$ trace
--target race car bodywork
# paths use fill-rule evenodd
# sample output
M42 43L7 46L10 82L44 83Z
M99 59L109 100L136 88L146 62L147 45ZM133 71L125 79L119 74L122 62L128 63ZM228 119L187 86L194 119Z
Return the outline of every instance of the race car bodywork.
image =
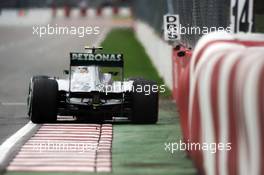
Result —
M92 48L90 53L70 53L70 65L69 70L65 71L67 75L66 79L55 78L44 76L33 76L30 81L28 99L28 114L32 122L37 123L56 122L57 118L57 115L66 116L73 116L77 118L77 120L92 122L101 122L108 120L124 119L136 123L156 123L158 119L158 103L159 95L156 87L157 83L141 78L131 78L127 80L124 80L124 69L123 54L110 54L96 53L97 48ZM144 91L146 85L150 91L147 95ZM115 71L108 71L112 67ZM138 92L137 88L141 89Z

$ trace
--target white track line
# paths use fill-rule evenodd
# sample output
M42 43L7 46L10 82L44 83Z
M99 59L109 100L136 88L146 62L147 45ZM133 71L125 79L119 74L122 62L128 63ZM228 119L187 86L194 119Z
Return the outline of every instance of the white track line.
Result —
M26 104L27 103L19 102L0 102L0 105L5 106L25 106Z
M105 28L105 29L101 31L101 34L96 38L98 39L94 42L93 46L99 46L106 37L110 30L110 28Z
M21 141L23 137L30 133L37 125L32 123L33 122L28 122L27 124L15 133L4 142L2 144L0 147L0 165L4 165L6 160L8 159L10 154L11 154L12 150L13 147L17 145L17 143Z

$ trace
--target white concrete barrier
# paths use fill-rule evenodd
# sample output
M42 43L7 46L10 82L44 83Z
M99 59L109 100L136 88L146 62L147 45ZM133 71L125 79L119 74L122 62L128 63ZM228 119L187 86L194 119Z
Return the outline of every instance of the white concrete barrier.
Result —
M190 82L188 113L180 109L182 121L188 119L188 125L184 125L183 131L187 132L187 139L189 143L197 144L215 144L214 148L212 147L204 149L189 149L190 156L193 160L200 173L208 175L215 174L227 175L246 174L250 174L254 175L263 174L263 159L261 155L263 146L263 118L264 114L263 110L264 64L264 34L244 34L212 33L201 38L197 44L190 62L190 76L184 80Z
M25 26L40 25L49 23L52 17L52 13L50 9L34 9L26 10L8 9L3 9L1 14L0 17L0 26Z
M138 39L141 43L145 49L147 54L148 54L153 64L156 68L159 74L164 80L165 84L170 88L168 89L172 89L173 84L172 81L172 46L170 45L160 38L150 26L143 22L136 20L135 23L134 28L135 26L135 32Z

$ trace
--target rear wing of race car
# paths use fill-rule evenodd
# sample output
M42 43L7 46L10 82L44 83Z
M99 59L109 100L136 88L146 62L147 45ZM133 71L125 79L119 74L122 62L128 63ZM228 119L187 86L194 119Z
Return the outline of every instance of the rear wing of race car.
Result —
M69 88L69 93L71 93L71 67L74 66L93 66L110 67L114 67L121 68L122 78L122 84L124 80L124 67L123 54L116 54L98 53L94 52L97 50L101 50L103 48L98 48L92 47L94 48L84 48L92 51L92 53L83 53L71 52L70 55L70 65Z
M123 68L124 64L123 58L123 54L115 54L97 53L70 53L70 66L88 66L93 65L97 66L110 67L118 67Z

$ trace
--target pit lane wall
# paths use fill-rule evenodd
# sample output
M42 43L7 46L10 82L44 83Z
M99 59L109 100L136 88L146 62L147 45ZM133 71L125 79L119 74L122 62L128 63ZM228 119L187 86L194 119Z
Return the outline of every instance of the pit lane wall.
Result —
M156 68L159 74L164 80L165 84L172 90L173 86L172 79L172 46L167 43L163 40L160 37L149 25L137 19L134 23L134 28L137 39L139 40L145 49L146 52L149 56L153 64Z
M193 51L183 47L179 47L173 48L167 44L147 25L136 20L135 31L139 40L145 48L147 53L160 74L164 79L166 84L173 90L173 96L180 114L180 122L182 130L182 141L190 146L191 144L200 146L193 148L185 149L190 158L191 158L200 174L207 175L257 175L264 174L264 98L264 34L241 34L219 33L212 33L201 38Z
M176 72L179 79L177 92L178 96L177 103L180 114L180 119L184 142L202 145L205 143L214 147L206 147L198 149L188 149L187 152L194 162L200 174L212 175L216 174L221 175L257 175L264 174L263 145L264 147L264 42L264 34L240 34L218 33L213 33L201 38L197 44L190 58L184 57L183 58L177 57L178 63L176 63L182 71ZM182 64L184 59L188 64Z

